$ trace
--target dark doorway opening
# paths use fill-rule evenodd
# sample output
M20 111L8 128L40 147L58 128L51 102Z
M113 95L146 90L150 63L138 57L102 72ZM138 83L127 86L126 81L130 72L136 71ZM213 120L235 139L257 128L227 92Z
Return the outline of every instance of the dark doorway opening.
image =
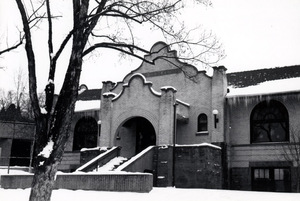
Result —
M32 143L30 140L26 140L14 139L12 143L11 153L10 160L10 166L24 166L28 167L30 164L30 159L31 147Z
M156 139L155 130L151 123L146 119L142 117L134 117L125 122L119 130L117 134L117 138L115 138L120 140L120 145L125 152L132 153L127 155L137 154L149 146L154 145L156 145ZM134 144L135 146L135 150L131 150L134 149Z
M98 128L97 123L95 119L91 117L82 117L77 123L75 127L74 133L73 150L75 151L79 150L83 148L89 148L96 147L97 145L97 138Z
M156 143L156 138L154 129L152 125L147 119L143 118L139 117L141 118L136 118L137 125L136 134L136 154L140 152L149 146L157 144Z

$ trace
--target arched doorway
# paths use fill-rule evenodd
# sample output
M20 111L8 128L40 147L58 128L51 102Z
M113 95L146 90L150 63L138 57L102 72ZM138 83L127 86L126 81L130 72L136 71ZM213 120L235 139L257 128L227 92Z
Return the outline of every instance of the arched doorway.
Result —
M117 131L116 136L116 145L121 146L122 148L121 152L122 156L127 157L131 157L136 154L137 154L149 146L157 144L156 143L156 139L155 130L153 126L146 118L140 117L135 117L126 121L121 125Z
M79 150L83 148L89 148L96 147L97 145L97 135L98 131L97 122L93 117L82 117L77 123L75 127L74 133L73 148L74 151Z

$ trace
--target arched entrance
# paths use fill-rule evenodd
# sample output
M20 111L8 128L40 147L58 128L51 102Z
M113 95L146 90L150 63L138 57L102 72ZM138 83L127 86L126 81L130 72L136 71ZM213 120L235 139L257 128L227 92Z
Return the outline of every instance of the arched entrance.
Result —
M94 118L90 117L82 117L77 123L75 127L74 134L73 149L74 151L79 150L83 148L89 148L96 147L97 145L97 135L98 131L97 122Z
M116 136L116 145L122 147L121 154L122 156L127 157L131 157L136 154L137 154L149 146L157 144L156 143L156 139L155 130L151 123L145 118L141 117L135 117L126 121L121 125L117 131Z

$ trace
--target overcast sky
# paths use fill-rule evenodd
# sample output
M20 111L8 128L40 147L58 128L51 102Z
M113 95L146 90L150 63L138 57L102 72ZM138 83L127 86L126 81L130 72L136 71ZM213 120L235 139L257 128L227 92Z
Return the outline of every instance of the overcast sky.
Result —
M252 69L276 67L291 65L300 64L300 0L212 0L213 7L201 7L193 5L184 9L183 16L184 14L188 26L202 25L203 28L214 33L222 43L226 56L218 65L224 65L228 70L228 72L248 70ZM136 60L119 60L118 55L110 52L108 56L103 53L100 53L90 59L86 59L82 74L81 83L86 85L90 88L100 88L102 85L102 81L112 80L113 81L120 81L128 73L139 66L141 62ZM19 55L17 50L11 53L0 57L0 65L7 68L4 70L0 70L0 88L11 89L13 88L12 80L17 68L26 68L26 61L24 58L24 52ZM19 19L19 15L15 12L16 8L14 1L8 1L0 0L0 28L1 46L14 38L11 37L3 42L3 35L8 33L12 35L9 29L14 28L14 33L16 33L16 25ZM37 61L39 65L38 73L39 91L43 89L47 80L48 64L42 61ZM153 34L149 34L146 38L144 47L148 49L157 41L162 39ZM47 48L46 39L44 45L42 44L43 40L42 35L39 41L35 41L37 46L41 48ZM61 71L56 79L63 79L63 66ZM9 22L10 28L6 27ZM64 28L69 25L63 24ZM65 54L65 59L69 56ZM61 65L66 66L67 63Z

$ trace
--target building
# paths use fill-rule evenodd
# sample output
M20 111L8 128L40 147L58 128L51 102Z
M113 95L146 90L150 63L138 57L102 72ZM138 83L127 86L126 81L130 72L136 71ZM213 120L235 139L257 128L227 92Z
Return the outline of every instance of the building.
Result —
M299 171L299 165L296 161L298 154L294 152L291 155L289 148L299 152L299 138L295 139L294 137L300 136L299 130L300 122L299 88L300 78L300 66L291 66L289 67L257 70L253 71L227 74L228 82L232 89L226 96L226 109L227 113L225 131L227 146L229 147L228 160L228 166L230 170L230 174L231 188L245 190L288 191L296 191Z
M135 70L126 75L121 82L115 83L110 81L104 82L102 88L89 90L85 85L81 86L71 129L71 133L60 169L65 170L75 170L79 165L82 158L82 148L105 147L121 146L120 155L127 158L134 158L138 154L142 154L148 151L147 147L154 146L155 148L150 158L151 165L140 170L146 172L152 172L154 176L154 186L172 186L190 188L223 188L244 190L287 191L297 191L297 162L292 158L287 159L286 148L294 144L293 137L300 123L300 107L299 103L300 93L300 66L296 66L231 73L226 73L226 68L222 66L212 68L212 72L200 71L194 66L181 62L176 55L176 51L169 49L165 43L159 41L151 49L151 53L145 56L145 61Z
M35 126L34 122L28 119L23 117L19 108L16 108L14 104L12 104L5 110L3 107L0 112L0 166L30 166L32 163L31 159L32 157L32 153L34 142Z
M197 181L184 183L183 181L196 179L205 184L202 177L206 177L210 173L200 174L203 169L214 169L207 165L203 167L204 160L208 161L212 158L220 158L212 163L222 166L217 170L211 170L220 173L205 180L214 180L214 184L203 186L214 188L226 188L244 190L295 191L297 184L297 165L295 161L286 159L285 147L293 143L291 138L300 123L299 92L300 66L293 66L233 73L226 73L226 67L215 67L210 75L178 60L175 51L169 50L164 43L158 42L152 47L150 55L144 57L155 64L144 62L136 69L124 77L123 81L118 83L104 82L101 90L87 90L81 93L78 103L76 115L81 117L73 127L74 137L73 141L73 150L87 146L90 138L98 138L98 146L122 146L121 155L130 158L143 150L150 145L160 146L177 144L176 150L182 150L175 157L178 161L177 165L182 171L177 172L180 176L176 177L178 186L187 187L203 187ZM204 143L218 146L223 150L219 154L213 150L211 157L202 158L194 153L201 154L199 150L189 151L182 147L195 147ZM93 122L93 126L86 126L94 131L85 131L90 134L81 134L77 131L84 120L86 125ZM178 155L189 158L189 162L183 162L179 160ZM86 139L78 140L85 145L76 145L78 135ZM168 166L167 170L172 173L172 167ZM163 185L171 185L169 180ZM83 109L82 105L92 108ZM89 137L93 133L93 137Z

